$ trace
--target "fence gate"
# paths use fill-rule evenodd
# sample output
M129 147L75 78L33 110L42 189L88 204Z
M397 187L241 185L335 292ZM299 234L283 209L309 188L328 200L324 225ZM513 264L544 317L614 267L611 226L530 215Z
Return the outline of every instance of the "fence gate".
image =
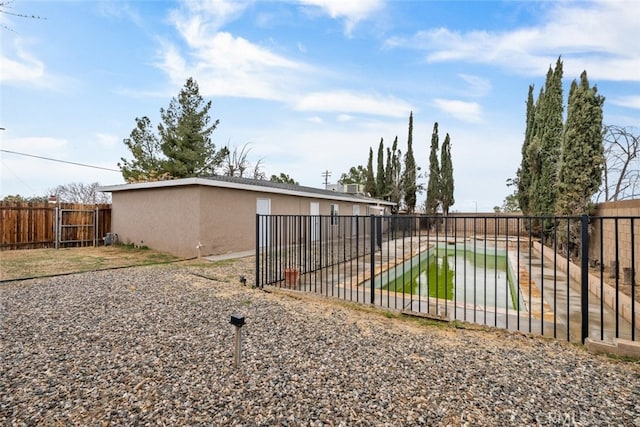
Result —
M56 207L55 212L55 248L57 249L63 246L88 246L90 245L97 246L99 241L98 231L99 229L99 209L68 209Z

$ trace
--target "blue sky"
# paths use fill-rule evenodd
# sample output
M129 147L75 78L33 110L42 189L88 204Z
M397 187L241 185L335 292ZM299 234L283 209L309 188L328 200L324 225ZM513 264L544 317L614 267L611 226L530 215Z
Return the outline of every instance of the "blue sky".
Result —
M457 211L491 211L510 191L504 181L515 176L520 160L528 86L542 87L549 66L561 55L564 63L565 103L570 83L586 69L591 83L605 96L604 121L609 124L640 127L640 4L636 1L470 1L301 0L297 1L16 1L9 4L12 12L45 17L39 21L0 14L0 121L0 149L115 169L121 157L131 158L123 142L135 125L134 118L148 115L157 126L160 108L166 108L188 77L196 78L202 94L213 102L211 117L221 121L213 136L216 146L250 147L249 161L261 163L267 176L284 172L306 186L323 187L323 171L330 170L332 184L352 166L366 165L370 146L376 152L381 137L388 147L397 135L401 151L406 152L408 115L414 113L413 149L417 164L426 171L433 122L439 122L440 143L448 132L451 136ZM1 179L0 198L10 194L45 195L51 187L72 182L118 184L124 181L119 173L0 152Z

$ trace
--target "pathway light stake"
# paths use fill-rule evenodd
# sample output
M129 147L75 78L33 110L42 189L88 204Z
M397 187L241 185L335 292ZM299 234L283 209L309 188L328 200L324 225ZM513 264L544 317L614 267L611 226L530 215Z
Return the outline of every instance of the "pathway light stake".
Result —
M245 322L245 317L240 314L232 314L231 317L230 322L235 328L235 343L234 360L234 364L235 368L239 368L241 361L241 344L242 346L241 329Z

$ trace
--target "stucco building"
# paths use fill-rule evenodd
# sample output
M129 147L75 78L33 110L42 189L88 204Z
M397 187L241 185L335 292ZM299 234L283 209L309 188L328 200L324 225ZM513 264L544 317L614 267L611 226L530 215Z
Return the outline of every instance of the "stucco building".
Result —
M360 195L253 179L230 177L209 177L126 184L101 187L100 191L112 193L112 232L117 234L120 242L143 245L182 257L191 257L222 254L256 249L256 214L301 215L377 215L390 213L393 203Z

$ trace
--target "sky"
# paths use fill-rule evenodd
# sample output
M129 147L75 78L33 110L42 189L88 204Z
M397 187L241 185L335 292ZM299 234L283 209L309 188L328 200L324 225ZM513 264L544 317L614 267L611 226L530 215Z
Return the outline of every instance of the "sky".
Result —
M329 183L334 183L353 166L366 166L370 147L374 149L374 170L380 139L389 148L397 135L401 152L406 153L409 115L413 111L413 153L423 175L427 170L433 123L438 122L440 143L450 134L456 200L452 212L490 212L512 192L505 180L514 177L520 163L528 88L533 84L536 92L543 86L548 68L563 58L565 104L571 82L585 69L590 82L604 98L604 123L640 128L640 1L474 1L344 0L253 1L218 0L166 1L13 1L4 11L43 18L31 19L0 13L0 129L0 198L8 195L43 196L56 186L76 182L112 185L124 182L117 163L132 156L123 142L135 125L135 117L148 116L156 127L161 114L191 76L198 82L201 95L212 101L211 118L221 120L212 137L217 148L246 149L251 164L259 162L266 177L286 173L302 185L324 188L324 172L330 172ZM71 162L63 163L24 155ZM426 185L426 175L417 181Z

